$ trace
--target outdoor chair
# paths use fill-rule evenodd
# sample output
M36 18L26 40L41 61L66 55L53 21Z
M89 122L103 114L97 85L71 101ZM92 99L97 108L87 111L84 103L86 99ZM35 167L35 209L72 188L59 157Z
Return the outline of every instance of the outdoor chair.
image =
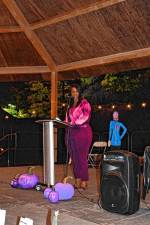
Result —
M88 165L94 167L98 165L99 165L98 161L101 161L101 156L105 153L107 146L107 142L103 141L97 141L95 142L94 142L92 146L88 155ZM95 150L96 147L96 152ZM100 150L102 149L103 151Z

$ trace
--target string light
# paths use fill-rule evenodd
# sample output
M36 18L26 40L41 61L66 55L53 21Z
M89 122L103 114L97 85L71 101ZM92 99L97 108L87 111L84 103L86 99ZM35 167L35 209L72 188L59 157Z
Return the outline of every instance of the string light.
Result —
M135 104L129 103L118 103L117 105L113 104L96 105L95 104L96 109L102 110L101 109L109 111L111 111L117 108L118 110L121 109L125 109L129 110L133 109L134 105ZM148 102L144 101L140 103L140 107L144 108L148 107L149 103L148 105ZM136 108L136 103L135 106Z
M67 105L64 103L62 103L62 107L65 107Z
M129 109L131 109L131 104L128 104L127 107Z
M98 105L98 109L102 109L102 106L100 105Z
M36 113L35 109L34 111L33 109L32 114L35 115Z
M132 105L131 107L131 104L127 104L126 108L127 107L129 109L131 109Z
M141 105L142 108L145 108L147 104L145 103L147 102L142 102Z
M112 109L115 109L116 106L114 105L112 105Z

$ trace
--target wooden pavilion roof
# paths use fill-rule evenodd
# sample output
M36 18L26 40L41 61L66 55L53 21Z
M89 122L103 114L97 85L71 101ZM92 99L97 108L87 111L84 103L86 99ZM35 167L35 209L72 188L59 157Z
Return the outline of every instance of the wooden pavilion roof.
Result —
M73 79L82 76L97 76L108 73L146 68L150 67L150 0L10 0L0 0L0 82L13 81L42 80L49 80L52 72L58 71L58 79Z

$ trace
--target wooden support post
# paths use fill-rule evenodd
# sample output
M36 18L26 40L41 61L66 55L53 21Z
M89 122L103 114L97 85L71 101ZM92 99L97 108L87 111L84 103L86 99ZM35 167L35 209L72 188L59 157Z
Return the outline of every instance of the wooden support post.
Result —
M48 210L46 222L46 225L52 225L51 220L51 209L49 208Z
M23 224L29 225L33 225L33 220L29 218L23 217L21 217L17 216L17 220L16 225L25 225Z
M56 118L57 114L57 104L58 106L57 102L57 98L58 92L57 88L58 84L58 79L57 72L52 72L51 75L51 119L52 119Z
M17 218L16 225L19 225L20 219L20 217L18 215Z

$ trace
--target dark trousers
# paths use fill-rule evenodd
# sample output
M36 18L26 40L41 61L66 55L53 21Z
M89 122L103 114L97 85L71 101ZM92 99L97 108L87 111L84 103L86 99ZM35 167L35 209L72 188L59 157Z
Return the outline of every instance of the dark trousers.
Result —
M87 161L90 145L91 147L92 137L92 130L90 126L88 125L85 127L69 128L69 134L67 138L67 144L68 150L72 160L73 169L74 175L75 178L79 178L84 181L87 181L88 179L88 159Z

